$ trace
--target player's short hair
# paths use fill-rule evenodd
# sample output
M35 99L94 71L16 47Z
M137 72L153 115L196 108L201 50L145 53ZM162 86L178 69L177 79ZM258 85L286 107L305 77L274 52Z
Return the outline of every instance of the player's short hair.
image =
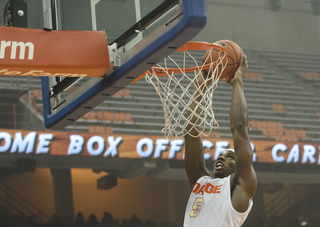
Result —
M235 153L234 149L228 148L223 151L219 153L221 154L219 154L218 157L225 151L230 151L234 153Z
M231 152L235 153L235 150L230 148L226 149L228 151L233 151Z

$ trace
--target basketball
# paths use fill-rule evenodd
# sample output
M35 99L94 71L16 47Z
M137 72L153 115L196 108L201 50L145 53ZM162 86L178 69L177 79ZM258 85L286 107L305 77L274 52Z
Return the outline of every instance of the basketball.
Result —
M240 58L243 53L242 49L239 45L232 41L228 40L221 40L214 43L215 44L219 45L225 48L227 52L227 57L228 61L225 69L220 78L221 81L228 81L233 78L234 75L240 64ZM219 51L215 51L215 50L211 51L211 57L207 57L210 52L209 49L205 54L203 58L203 61L207 60L206 61L205 63L209 63L218 59L219 55ZM218 66L220 71L221 67L223 66Z

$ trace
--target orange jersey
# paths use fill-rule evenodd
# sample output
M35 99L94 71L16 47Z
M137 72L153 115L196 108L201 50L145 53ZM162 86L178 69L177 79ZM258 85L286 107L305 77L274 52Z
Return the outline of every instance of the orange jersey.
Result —
M230 183L230 176L223 178L213 178L209 176L204 176L199 178L194 187L189 198L186 210L184 222L184 227L239 227L243 224L247 217L251 209L253 204L252 200L249 201L249 206L246 212L242 213L238 212L233 208L231 200Z

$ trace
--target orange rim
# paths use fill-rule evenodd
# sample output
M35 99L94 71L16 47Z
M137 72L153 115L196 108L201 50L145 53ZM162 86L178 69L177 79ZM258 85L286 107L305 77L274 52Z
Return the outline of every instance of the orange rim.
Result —
M187 73L197 71L201 68L202 70L206 70L209 69L212 64L213 63L209 63L199 67L193 67L185 68L181 67L180 69L178 68L169 68L165 69L157 67L153 67L149 70L146 72L150 75L154 73L158 76L167 76L168 74L177 73L183 73L181 72ZM186 51L197 50L207 50L211 48L212 48L221 52L225 53L226 56L227 52L226 49L219 45L213 43L192 41L187 43L175 51L176 52ZM213 64L216 64L215 61Z
M201 70L199 69L205 70L209 69L212 64L216 64L215 62L213 63L209 63L204 65L200 67L193 67L185 68L181 67L180 69L178 68L167 68L165 69L157 67L153 67L143 74L138 77L133 81L130 83L133 84L145 76L146 73L150 75L155 74L158 76L168 76L168 74L177 73L182 73L181 68L184 73L194 72L195 71ZM175 51L176 52L186 51L197 50L207 50L211 48L218 51L223 52L227 57L227 52L225 48L219 45L213 43L205 42L194 41L190 41Z

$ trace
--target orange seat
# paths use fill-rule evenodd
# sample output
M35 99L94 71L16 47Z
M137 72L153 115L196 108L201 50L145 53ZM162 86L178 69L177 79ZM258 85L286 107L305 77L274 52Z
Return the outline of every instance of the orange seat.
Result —
M302 130L297 130L297 133L298 137L303 138L307 138L306 133L306 131Z
M123 120L123 114L121 113L110 113L110 119L111 121L122 122Z
M286 136L286 141L289 142L298 142L299 138L294 136L288 136L287 138Z
M111 115L111 120L117 122L132 122L131 115L130 113L110 113Z
M282 122L276 122L275 126L278 128L283 128L283 126Z
M97 111L97 119L98 119L105 122L105 121L110 122L132 122L131 115L130 113L112 113L103 111L99 111L98 113Z
M286 142L287 141L287 137L285 136L274 136L275 140L277 141Z
M42 90L38 89L34 90L33 89L33 93L34 97L42 99Z
M103 120L103 111L98 111L97 114L97 119L102 120Z
M123 89L114 94L114 96L129 97L131 97L129 89Z
M111 114L111 113L103 111L98 111L97 114L97 119L103 121L112 121Z
M121 91L116 92L113 96L123 96L123 90L119 90Z
M82 118L85 119L95 120L96 118L96 113L93 111L89 111L89 112L85 114Z
M287 113L285 112L287 111L283 110L283 106L280 104L272 104L272 107L275 112L282 113Z
M302 78L308 79L310 80L314 80L318 79L318 73L316 72L301 72L300 74Z
M124 122L132 122L131 113L123 113L123 118Z
M288 136L298 137L299 133L298 130L290 129L285 129L284 133L287 137Z
M261 73L258 73L257 76L257 80L262 81L263 79L263 77Z
M90 125L89 128L89 133L98 133L105 134L103 133L109 134L113 134L113 132L112 127L96 126L94 126Z
M283 136L283 130L281 129L277 129L273 128L269 129L270 128L266 128L262 129L263 136L264 135L265 135L269 137L279 136Z
M252 80L263 80L263 77L261 73L247 72L245 74L245 78Z
M130 90L128 89L123 89L123 93L124 97L131 97L130 92Z
M261 129L263 127L263 123L260 121L251 121L250 123L250 127L254 129Z

